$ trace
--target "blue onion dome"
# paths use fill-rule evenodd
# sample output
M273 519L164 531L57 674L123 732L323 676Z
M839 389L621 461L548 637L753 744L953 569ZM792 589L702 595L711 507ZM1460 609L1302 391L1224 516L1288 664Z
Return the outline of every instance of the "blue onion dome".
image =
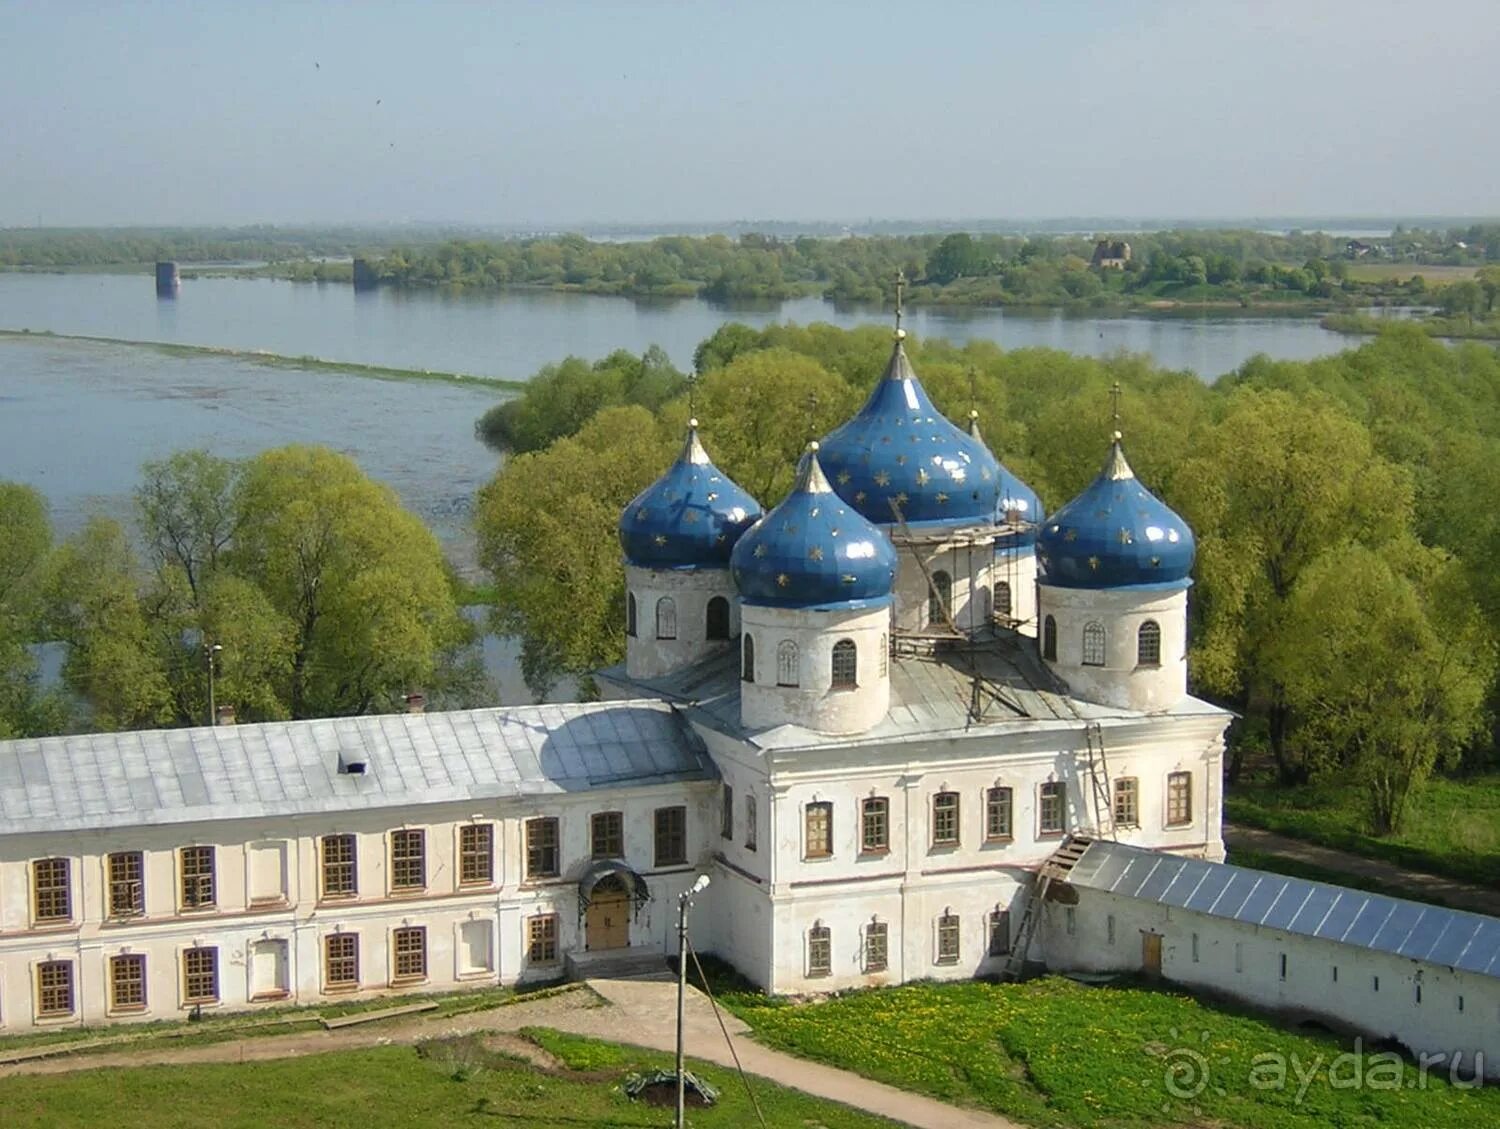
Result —
M713 464L697 436L698 420L691 419L681 454L661 477L635 497L619 519L618 534L627 562L633 565L652 569L725 568L737 540L761 515L761 505Z
M812 610L877 606L889 601L897 571L896 551L885 534L844 501L834 490L819 463L818 444L811 442L798 467L796 479L788 496L738 541L731 558L732 577L745 604L807 608Z
M1039 526L1046 516L1039 497L1026 483L997 461L999 486L995 518L996 524L1023 525L1021 533L1001 536L996 542L997 550L1035 545ZM983 446L984 442L979 426L977 410L971 409L969 419L969 436Z
M909 525L987 524L994 519L1000 489L999 463L984 445L945 418L932 403L913 370L903 348L904 331L898 330L896 344L885 372L860 412L825 438L819 455L839 495L873 523L894 524L893 499Z
M1136 478L1123 453L1119 432L1115 432L1110 452L1098 477L1078 496L1058 510L1042 527L1037 548L1050 585L1075 588L1166 587L1187 584L1196 551L1193 534L1181 517L1148 491Z

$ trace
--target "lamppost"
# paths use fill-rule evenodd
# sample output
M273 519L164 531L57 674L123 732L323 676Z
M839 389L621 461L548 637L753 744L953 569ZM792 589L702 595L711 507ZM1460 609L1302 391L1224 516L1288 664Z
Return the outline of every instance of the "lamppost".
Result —
M218 644L211 644L205 641L204 646L204 652L207 666L208 686L208 725L212 727L217 723L215 696L215 660L218 653L222 651L222 646Z
M676 1050L676 1129L685 1129L684 1027L686 976L688 953L688 933L687 918L693 897L709 886L710 878L706 875L700 875L689 889L678 895L679 905L678 939L679 945L678 961L679 965L677 1004Z

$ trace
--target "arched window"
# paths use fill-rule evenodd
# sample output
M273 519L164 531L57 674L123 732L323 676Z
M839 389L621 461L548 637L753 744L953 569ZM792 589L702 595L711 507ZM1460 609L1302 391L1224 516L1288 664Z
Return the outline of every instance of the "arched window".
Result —
M1138 666L1159 666L1161 659L1161 628L1155 620L1148 620L1141 625L1138 632Z
M1086 625L1083 632L1082 659L1082 665L1099 666L1105 665L1105 653L1106 647L1104 626L1096 621Z
M1057 630L1054 616L1048 615L1044 620L1042 636L1042 659L1049 661L1057 661Z
M1005 581L996 582L994 593L994 605L995 615L1009 618L1013 610L1011 588L1009 583Z
M675 603L671 597L663 597L658 600L656 607L656 638L666 640L672 640L677 638L677 620Z
M857 687L857 646L852 640L842 639L834 645L831 662L831 689L836 690L849 690Z
M755 683L755 653L753 639L748 633L743 636L742 657L742 681L749 683Z
M797 643L784 639L777 647L777 686L796 687L800 685L799 654Z
M944 624L951 615L952 578L947 572L939 570L932 573L932 590L929 595L928 612L928 623Z
M706 639L711 640L727 640L730 636L730 611L728 599L721 596L715 596L709 600L707 607L706 622Z
M627 618L626 631L628 636L634 637L637 633L637 604L636 599L633 593L627 593Z

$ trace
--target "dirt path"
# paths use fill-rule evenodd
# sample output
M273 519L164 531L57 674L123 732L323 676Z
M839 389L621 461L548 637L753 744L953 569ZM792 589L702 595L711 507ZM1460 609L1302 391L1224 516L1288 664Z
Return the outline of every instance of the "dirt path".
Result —
M634 980L593 980L571 991L450 1018L414 1018L375 1022L366 1027L265 1036L194 1046L155 1045L129 1051L49 1058L0 1067L0 1076L61 1073L80 1070L165 1064L259 1061L478 1033L494 1048L518 1055L547 1070L559 1065L550 1055L513 1034L523 1026L546 1026L586 1036L664 1051L675 1050L675 979L664 977ZM760 1046L750 1040L748 1027L728 1012L722 1014L746 1073L924 1129L1022 1129L1016 1123L989 1113L959 1108ZM734 1060L706 996L690 988L683 1030L688 1055L733 1068Z
M1254 851L1291 859L1337 873L1345 873L1377 882L1394 897L1437 898L1452 908L1500 917L1500 891L1404 868L1381 860L1371 859L1260 829L1226 824L1223 833L1227 848Z

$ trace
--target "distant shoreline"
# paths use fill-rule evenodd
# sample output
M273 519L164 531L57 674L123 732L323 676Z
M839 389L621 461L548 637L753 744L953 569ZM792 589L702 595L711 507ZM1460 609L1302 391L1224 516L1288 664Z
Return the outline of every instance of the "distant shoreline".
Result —
M524 389L527 382L520 380L409 368L402 368L329 360L308 355L292 356L264 351L74 334L66 334L42 330L0 328L0 339L62 341L115 345L151 350L169 356L205 356L241 360L276 368L338 373L387 380L425 380L479 388L492 388L513 392Z

